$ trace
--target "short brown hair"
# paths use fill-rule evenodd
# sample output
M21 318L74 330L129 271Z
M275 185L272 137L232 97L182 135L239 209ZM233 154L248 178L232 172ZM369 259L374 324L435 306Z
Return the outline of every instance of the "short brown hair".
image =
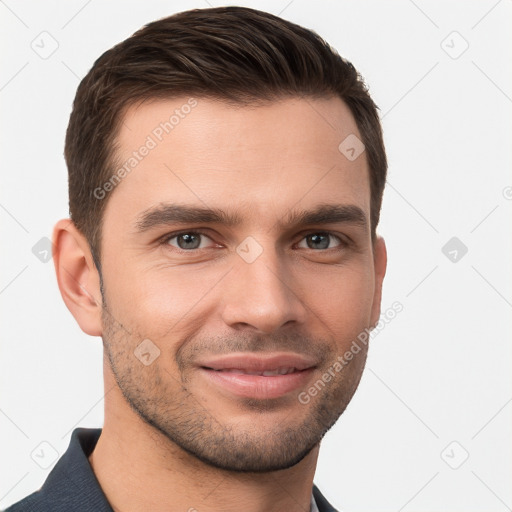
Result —
M387 162L378 112L363 80L352 64L344 59L314 32L268 13L250 8L231 6L184 11L150 23L100 56L78 87L66 135L65 155L69 176L69 207L71 219L88 240L96 265L100 269L101 224L107 198L99 200L93 192L115 172L115 144L125 109L131 105L147 99L180 97L185 95L219 99L240 104L249 104L261 101L272 101L289 96L320 98L335 96L341 98L352 112L365 146L370 175L372 239L378 224L387 170Z

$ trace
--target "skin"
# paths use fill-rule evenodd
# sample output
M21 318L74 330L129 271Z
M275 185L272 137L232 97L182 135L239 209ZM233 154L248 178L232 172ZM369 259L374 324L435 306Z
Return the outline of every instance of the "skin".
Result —
M236 107L199 97L195 108L127 175L109 196L103 220L101 254L103 294L87 241L68 218L58 222L54 229L55 261L58 282L64 301L84 332L104 339L105 421L98 443L89 461L113 509L125 512L151 511L308 511L321 438L346 408L360 380L367 354L366 346L305 405L296 398L299 392L309 389L363 331L378 322L387 257L384 241L379 235L372 244L370 225L370 187L365 153L351 162L337 148L350 133L361 138L349 109L339 98L312 99L290 98L257 107ZM235 396L204 379L195 364L199 358L234 352L296 352L316 358L317 366L304 387L278 398L255 400ZM118 139L118 160L123 163L146 139L153 129L189 98L150 101L127 109ZM238 213L242 222L235 226L212 223L162 224L140 234L136 228L137 219L148 209L165 202L215 208ZM293 226L281 225L290 211L313 209L320 204L355 205L366 214L366 224L339 223ZM160 356L146 367L133 353L144 338L159 348ZM201 229L200 248L188 249L177 236L161 243L164 235ZM235 250L250 235L263 250L250 264ZM328 231L333 237L313 238Z

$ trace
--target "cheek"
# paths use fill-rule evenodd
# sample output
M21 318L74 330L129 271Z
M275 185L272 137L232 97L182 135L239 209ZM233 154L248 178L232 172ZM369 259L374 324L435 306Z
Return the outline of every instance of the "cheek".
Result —
M135 335L155 340L174 338L182 339L201 329L209 315L214 315L223 295L223 288L229 280L223 282L222 276L229 270L229 266L221 269L216 266L174 266L142 267L127 260L123 265L111 264L105 270L105 286L111 311L117 320L133 330ZM326 334L331 333L342 343L350 342L351 337L355 337L369 325L373 300L374 282L373 269L368 258L362 257L339 267L324 265L307 266L288 273L289 285L300 298L311 312L310 318L311 326L315 325Z
M211 302L209 298L219 279L218 273L212 272L193 272L177 267L175 268L162 268L140 269L130 272L118 269L106 285L108 297L112 302L111 306L118 320L135 330L138 334L156 341L172 333L181 337L192 328L198 328L200 322L194 321L199 315L203 317Z
M325 324L326 331L335 334L337 339L344 344L349 343L370 324L374 289L374 278L373 269L366 265L356 265L349 270L331 271L322 276L316 276L315 280L316 286L309 285L304 295L310 307Z

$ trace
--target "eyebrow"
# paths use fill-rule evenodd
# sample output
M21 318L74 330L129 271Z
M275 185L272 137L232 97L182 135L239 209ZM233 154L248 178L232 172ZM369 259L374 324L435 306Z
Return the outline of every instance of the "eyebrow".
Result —
M172 224L195 224L199 223L224 225L228 227L232 227L242 224L243 220L242 216L236 212L228 213L221 209L164 203L144 211L138 216L135 223L136 231L142 233L157 227ZM295 227L313 224L330 224L347 223L368 229L368 219L366 214L359 206L353 205L327 204L321 204L311 210L303 210L289 211L283 219L276 224L281 227Z

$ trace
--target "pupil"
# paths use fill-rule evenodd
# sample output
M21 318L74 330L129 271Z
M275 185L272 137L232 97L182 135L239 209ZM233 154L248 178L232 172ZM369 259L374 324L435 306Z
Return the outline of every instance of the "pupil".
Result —
M328 236L324 235L323 235L313 234L315 235L310 235L310 239L312 240L312 244L308 244L310 248L316 248L324 249L328 248L329 242ZM324 243L320 243L320 247L317 242L322 242ZM311 245L313 244L313 247Z
M197 243L199 239L196 235L190 234L183 234L178 237L178 245L183 249L193 249L198 247L198 243ZM182 241L185 243L180 243Z

